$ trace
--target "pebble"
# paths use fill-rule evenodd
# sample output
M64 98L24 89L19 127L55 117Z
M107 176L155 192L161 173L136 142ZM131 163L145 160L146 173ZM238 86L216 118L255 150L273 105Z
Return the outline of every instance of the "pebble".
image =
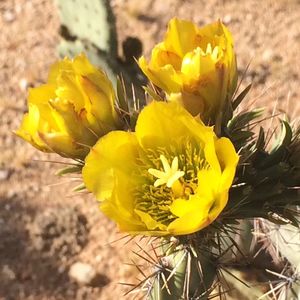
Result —
M4 265L2 268L2 273L4 276L6 278L10 280L14 280L16 277L15 273L14 272L8 265Z
M228 14L224 16L223 20L222 20L225 25L228 25L232 20L232 19L231 15Z
M5 169L0 169L0 181L4 181L8 179L10 174L9 175L9 170Z
M19 86L22 91L26 91L29 85L28 81L24 78L19 81Z
M14 21L15 19L15 15L12 11L8 10L6 10L3 14L3 18L5 22L10 23Z
M80 284L85 285L91 285L94 279L96 278L97 274L96 269L95 271L94 267L89 264L80 262L75 262L75 263L71 265L69 272L69 277L76 281Z
M273 50L269 49L267 49L263 52L262 57L262 59L266 62L270 62L272 59L274 55Z

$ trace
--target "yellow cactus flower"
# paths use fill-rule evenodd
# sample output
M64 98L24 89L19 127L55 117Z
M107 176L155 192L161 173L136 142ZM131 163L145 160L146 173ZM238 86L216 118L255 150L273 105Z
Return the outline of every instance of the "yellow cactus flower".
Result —
M49 75L47 83L37 88L30 89L28 101L28 113L24 116L22 124L16 134L40 150L47 152L55 152L65 157L76 158L83 159L89 151L89 147L94 145L100 137L117 127L117 114L114 108L114 102L115 96L111 82L107 77L104 72L98 69L90 63L85 55L82 54L71 60L67 58L52 65Z
M227 204L229 190L233 181L238 160L238 156L230 140L226 138L217 138L212 127L205 126L198 117L194 117L177 103L153 102L142 110L138 118L135 132L114 131L101 138L91 150L86 158L83 170L83 180L88 190L94 193L100 204L101 210L118 224L121 231L133 234L158 235L184 235L198 231L207 226L217 218Z
M156 85L165 91L168 100L178 102L182 105L194 116L200 114L202 120L206 123L215 124L217 118L232 95L236 87L237 77L236 57L233 48L233 42L231 34L227 28L219 21L201 28L197 27L194 23L174 18L169 22L168 29L163 42L156 45L152 51L152 55L149 64L143 56L139 60L139 66L148 78Z

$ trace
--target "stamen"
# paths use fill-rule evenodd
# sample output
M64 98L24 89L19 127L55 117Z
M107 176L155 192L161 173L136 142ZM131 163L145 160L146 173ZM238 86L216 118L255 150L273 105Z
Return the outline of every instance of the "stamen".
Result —
M185 172L183 171L178 170L178 158L179 157L175 156L171 164L171 167L167 159L164 155L160 155L160 159L162 163L163 167L164 170L162 171L155 169L152 168L148 169L148 172L155 177L158 178L154 183L154 187L156 187L160 186L164 184L169 188L171 188L176 181L183 176L184 176Z
M212 52L212 47L211 43L208 43L207 45L206 52L207 54L211 54Z
M213 49L211 43L208 43L207 46L205 54L207 55L208 53L214 61L218 61L217 60L219 53L219 47L217 46L216 45Z

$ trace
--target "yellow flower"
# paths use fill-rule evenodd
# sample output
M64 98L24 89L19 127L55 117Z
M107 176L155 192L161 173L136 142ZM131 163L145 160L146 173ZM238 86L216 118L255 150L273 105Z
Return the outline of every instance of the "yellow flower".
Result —
M147 77L156 85L166 92L168 100L181 103L191 114L195 116L199 114L206 123L215 124L217 118L224 108L227 101L229 101L236 87L237 77L236 57L233 48L233 42L231 34L225 26L219 21L201 28L198 28L194 23L174 18L169 22L168 29L163 42L156 45L152 51L151 59L148 64L144 57L139 58L139 65Z
M94 193L101 204L101 210L118 224L121 231L133 234L160 235L181 235L193 233L207 226L216 219L227 204L229 188L232 184L238 160L238 156L230 140L226 138L217 138L212 128L204 125L199 119L192 116L179 103L153 102L142 110L138 118L135 132L112 131L100 139L86 158L83 170L83 178L87 189Z
M54 64L51 68L47 83L39 87L29 90L28 107L28 113L24 116L22 124L16 134L40 150L47 152L56 152L62 156L66 157L83 159L89 151L89 146L93 146L100 137L117 127L117 116L114 106L114 102L115 96L111 82L104 73L89 62L84 54L77 56L73 61L67 58Z

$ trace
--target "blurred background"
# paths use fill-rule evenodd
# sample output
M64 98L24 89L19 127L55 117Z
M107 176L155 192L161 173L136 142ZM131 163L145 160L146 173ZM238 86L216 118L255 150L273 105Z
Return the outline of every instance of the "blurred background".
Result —
M134 242L127 243L117 231L114 224L99 212L96 201L88 194L76 195L69 190L77 184L78 178L58 179L55 175L63 160L54 155L42 154L12 134L17 128L26 109L26 100L28 88L37 86L46 80L49 66L58 59L58 46L61 42L60 32L66 37L66 32L60 29L59 9L64 1L38 0L0 0L0 299L132 299L133 295L123 296L126 289L120 282L133 283L140 272L126 264L137 258L131 252ZM238 60L239 73L243 74L250 62L250 66L245 76L243 86L254 83L247 102L249 106L265 106L269 111L286 109L293 118L299 115L300 73L300 0L249 0L245 1L235 0L163 0L111 0L110 5L115 18L117 41L114 49L102 49L108 65L113 61L113 68L122 70L135 80L143 81L130 57L140 55L142 46L143 54L149 57L152 47L163 38L167 22L174 16L191 20L201 25L221 19L233 33ZM68 10L76 10L79 0L68 1ZM113 20L112 14L108 14L108 25ZM76 37L72 36L68 41L73 41Z

